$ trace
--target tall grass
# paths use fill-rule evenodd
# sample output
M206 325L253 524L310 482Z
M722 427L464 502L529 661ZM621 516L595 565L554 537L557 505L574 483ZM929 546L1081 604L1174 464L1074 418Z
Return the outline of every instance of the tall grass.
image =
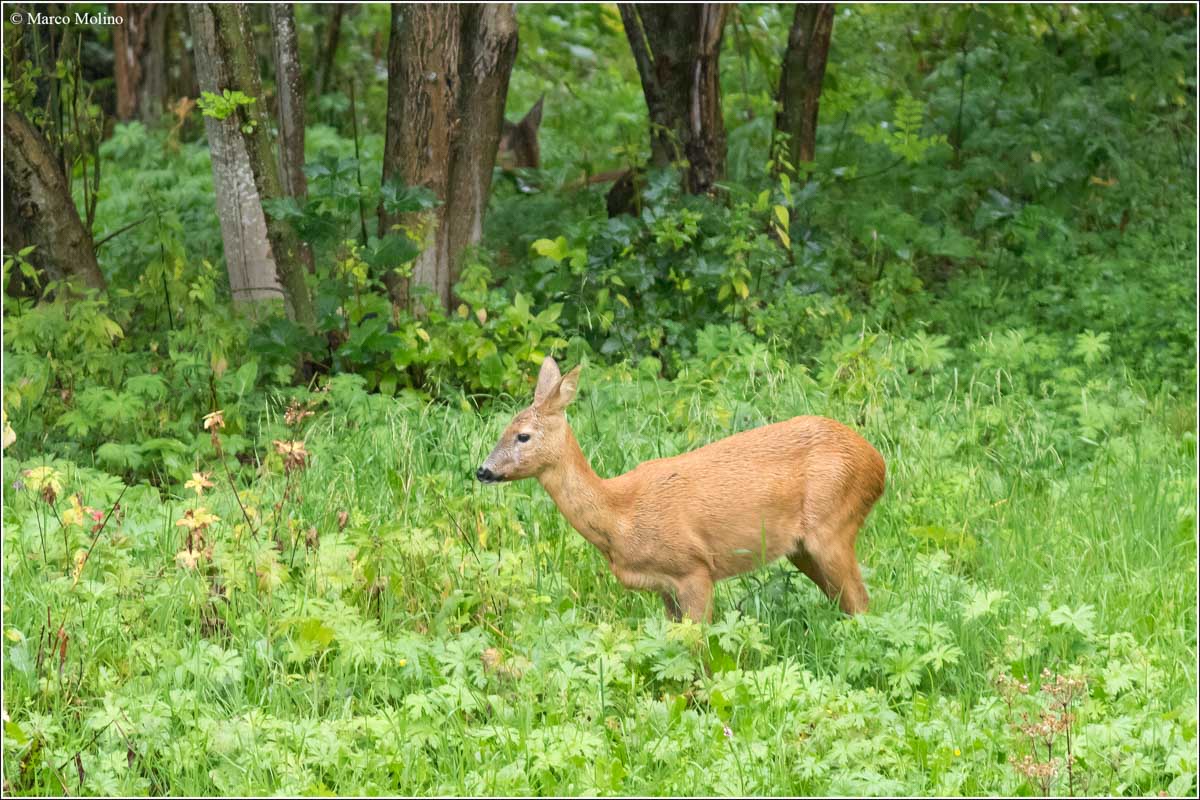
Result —
M714 625L667 624L656 596L625 591L534 482L482 487L471 477L519 401L502 401L480 413L450 404L382 400L344 380L306 430L309 468L293 474L290 498L278 463L268 458L240 500L259 516L253 536L227 485L211 488L203 500L219 516L212 567L180 568L180 516L195 502L138 488L75 582L57 522L34 492L10 492L5 511L5 708L12 722L5 738L5 777L16 792L43 793L312 793L1015 793L1035 785L1008 762L1028 751L994 679L1002 673L1037 685L1042 669L1084 677L1089 689L1074 721L1075 792L1130 793L1191 791L1196 727L1195 450L1159 413L1094 445L1063 445L1038 403L944 376L907 384L896 403L815 381L802 370L770 363L731 371L716 380L698 370L668 384L622 368L588 369L570 419L596 471L608 476L760 423L804 413L827 414L857 425L889 461L889 488L860 535L859 551L873 603L870 615L847 619L786 561L718 585ZM65 487L93 505L111 501L113 488L89 470L60 465ZM61 622L68 638L65 659L48 649ZM4 461L9 486L33 465ZM45 752L35 762L18 743L33 739ZM1054 791L1068 790L1061 766Z

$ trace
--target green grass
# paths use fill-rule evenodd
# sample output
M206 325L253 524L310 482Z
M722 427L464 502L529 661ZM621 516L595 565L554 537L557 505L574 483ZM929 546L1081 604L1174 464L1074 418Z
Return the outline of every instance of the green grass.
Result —
M856 425L889 461L889 487L859 538L872 609L865 617L846 619L787 562L718 585L713 625L666 624L657 596L626 592L534 481L486 488L470 480L517 402L484 411L364 394L351 377L338 378L306 427L310 465L288 479L264 440L259 475L241 501L259 514L260 535L251 537L219 465L203 503L222 519L209 532L216 551L199 571L177 565L184 529L174 524L195 499L133 486L73 586L69 557L91 540L77 525L66 531L35 492L10 488L34 462L5 460L5 777L15 793L74 793L727 794L1037 793L1010 764L1029 748L1010 722L1039 705L1042 668L1088 680L1072 731L1075 793L1190 793L1196 768L1196 586L1194 434L1178 428L1181 407L1171 397L1147 396L1139 419L1089 445L1032 396L999 392L981 375L903 375L864 395L769 359L757 369L690 370L670 384L621 368L588 368L570 419L597 472L607 476L760 423L804 413L828 414ZM63 463L59 515L75 490L90 507L107 508L122 488L117 480ZM1034 692L1009 709L992 681L999 672L1030 680ZM64 662L38 645L62 623L69 638ZM263 428L290 439L272 407ZM303 544L309 525L319 534L316 550ZM1062 768L1053 790L1071 789Z

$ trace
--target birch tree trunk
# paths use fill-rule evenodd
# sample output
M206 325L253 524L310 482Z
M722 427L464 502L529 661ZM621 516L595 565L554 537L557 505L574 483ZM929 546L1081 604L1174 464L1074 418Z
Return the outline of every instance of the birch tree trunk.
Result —
M727 6L713 3L680 4L620 3L619 10L641 79L650 119L651 162L659 167L683 160L687 162L684 180L685 189L692 194L706 193L724 176L726 161L726 136L722 116L719 77L719 58Z
M244 144L260 202L285 196L271 140L269 119L261 101L262 87L258 71L254 41L245 5L213 3L209 6L215 24L218 53L229 72L230 82L229 89L239 91L259 101L241 109L237 115L241 139ZM295 320L311 332L316 323L315 311L305 278L307 272L301 254L302 244L294 229L286 220L268 217L266 221L268 237L279 283L283 288L290 312ZM249 132L241 129L248 126Z
M67 279L102 291L107 287L97 264L91 233L84 227L70 193L65 176L50 145L37 129L18 111L6 107L3 112L3 147L5 216L4 225L4 248L13 254L30 244L38 247L29 259L53 280Z
M205 116L204 120L211 157L217 213L220 222L226 263L233 300L240 305L248 305L251 310L258 301L286 298L277 278L275 264L271 256L265 218L236 118L220 120ZM217 51L214 22L208 7L201 2L188 5L198 86L203 91L218 93L231 83L227 70Z
M383 178L430 189L441 203L429 211L395 215L379 209L379 230L381 238L397 226L419 232L423 247L408 281L389 273L385 278L396 304L411 308L414 286L430 287L444 308L449 309L464 249L479 240L503 121L503 109L518 42L515 15L512 4L445 5L393 4L389 54L388 103Z
M802 162L814 162L820 95L828 58L834 14L834 4L797 4L793 22L789 31L788 42L781 73L777 99L779 106L776 118L776 131L788 134L788 154L791 165L796 168Z

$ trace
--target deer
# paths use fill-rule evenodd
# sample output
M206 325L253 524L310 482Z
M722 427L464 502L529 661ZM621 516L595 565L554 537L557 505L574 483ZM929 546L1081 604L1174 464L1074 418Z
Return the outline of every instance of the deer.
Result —
M818 416L801 416L739 432L683 454L647 461L617 477L602 479L592 470L564 414L577 393L581 364L563 376L554 358L547 356L540 367L532 404L515 415L474 477L485 485L536 478L572 527L602 553L614 575L626 588L660 593L667 616L677 623L685 616L698 623L711 622L714 582L755 570L785 556L848 615L867 612L869 598L855 553L856 536L884 489L886 469L882 455L860 435L836 420Z
M540 126L542 119L544 99L544 94L517 123L503 119L501 136L498 145L496 162L503 173L514 179L523 192L530 190L523 178L517 176L516 171L520 169L540 169ZM606 206L610 217L629 212L639 203L640 182L643 178L627 167L594 174L588 174L565 185L563 189L568 192L575 192L593 185L608 183L614 184L606 196Z

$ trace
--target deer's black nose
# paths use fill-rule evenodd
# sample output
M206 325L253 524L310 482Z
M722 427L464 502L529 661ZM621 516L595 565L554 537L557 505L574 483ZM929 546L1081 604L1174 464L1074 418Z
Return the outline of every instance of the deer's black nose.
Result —
M495 480L495 477L492 472L484 467L480 467L476 472L476 479L482 482L486 482Z

